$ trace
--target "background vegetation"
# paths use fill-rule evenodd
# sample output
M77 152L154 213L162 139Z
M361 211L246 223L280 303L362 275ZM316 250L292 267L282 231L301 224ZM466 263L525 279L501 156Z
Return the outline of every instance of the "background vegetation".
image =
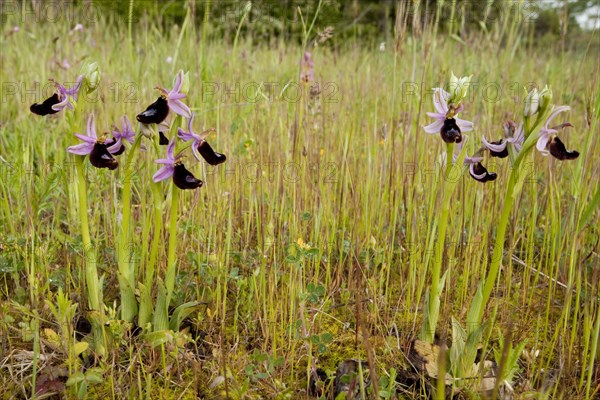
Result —
M251 9L239 2L104 2L60 3L58 18L51 18L45 2L4 2L2 20L0 139L0 398L29 398L33 391L69 390L85 382L89 398L298 398L309 395L311 371L320 368L331 376L344 359L368 359L382 388L390 386L389 397L418 398L419 392L394 384L397 371L410 369L407 355L420 326L434 235L433 219L441 200L437 190L442 141L423 132L432 105L430 88L444 84L451 73L473 76L474 86L462 116L476 123L471 138L499 138L506 118L518 119L523 109L524 87L551 85L555 103L571 105L569 120L574 126L562 139L582 154L575 162L563 163L535 154L527 165L532 169L511 216L502 271L487 314L483 356L491 360L502 335L525 345L512 386L518 398L592 398L600 388L598 212L593 206L600 175L598 33L579 30L571 17L587 2L570 2L565 8L537 10L532 22L525 2L488 1L489 9L461 0L454 2L324 1L310 38L303 42L301 18L311 22L318 2L253 2ZM46 79L73 82L84 62L97 61L102 74L100 95L90 100L100 129L107 130L125 114L132 118L156 98L155 84L168 86L179 68L190 72L189 104L196 112L196 124L217 129L210 143L229 157L219 169L192 163L189 168L206 182L204 188L181 194L177 256L179 269L172 307L194 300L202 303L185 323L187 331L160 345L135 339L118 317L115 241L119 221L118 192L125 178L123 169L111 172L88 169L90 221L104 279L103 291L115 348L102 360L72 344L85 319L83 260L71 156L64 150L75 141L63 114L41 120L29 113L29 105L52 94ZM443 268L449 271L438 327L440 340L451 342L451 317L462 320L487 267L510 164L489 162L488 168L500 174L496 182L483 185L464 175L452 203ZM142 277L149 255L139 252L140 244L160 227L152 222L152 209L149 180L157 168L148 154L140 157L134 176L133 215L136 235L131 247ZM313 53L316 88L298 83L299 63L306 49ZM165 269L167 236L165 232L159 267Z

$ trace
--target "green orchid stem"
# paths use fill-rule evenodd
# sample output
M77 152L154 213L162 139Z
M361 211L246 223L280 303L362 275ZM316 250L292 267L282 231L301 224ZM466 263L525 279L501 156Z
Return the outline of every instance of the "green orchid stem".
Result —
M445 242L445 238L448 222L450 207L450 201L458 180L462 174L461 170L465 154L464 148L461 152L456 164L452 164L454 144L447 144L446 149L446 166L444 176L442 204L441 213L436 216L436 225L438 228L437 239L435 246L434 265L433 263L431 288L428 293L427 310L427 314L424 319L421 334L421 340L432 343L434 338L439 312L441 291L443 290L443 283L441 279L441 271Z
M167 261L167 267L165 275L164 285L159 281L157 285L158 289L157 299L153 319L153 327L154 331L159 331L169 329L169 318L168 314L169 306L174 287L176 273L177 271L175 254L177 238L177 218L179 198L179 194L180 190L173 185L171 199L171 211L169 223L169 239Z
M522 149L515 158L506 190L500 220L497 227L496 235L489 272L485 279L481 302L472 302L469 315L477 316L477 321L468 321L470 329L475 329L481 323L485 309L495 285L498 275L503 256L504 244L509 217L514 204L515 199L522 188L525 171L521 171L521 166L522 162L528 155L534 147L537 140L537 136L532 134L545 118L546 114L542 113L536 116L538 117L532 125L529 117L525 117L525 142Z
M141 140L141 135L138 135L135 140L128 154L122 193L122 202L123 206L121 223L117 239L118 276L121 299L121 319L131 323L137 314L138 310L134 284L135 280L135 269L134 258L132 253L133 247L128 245L132 244L130 230L132 178L134 166L133 159Z
M85 271L89 306L91 310L99 311L101 302L99 296L99 282L97 270L97 263L95 250L92 246L89 230L88 213L87 188L84 172L84 164L83 166L84 157L76 157L77 181L77 186L79 205L79 213L81 228L82 242L85 254Z
M450 195L446 196L447 191L445 191L441 213L438 220L438 237L435 246L435 251L431 288L428 295L428 310L421 335L422 340L432 343L434 338L439 311L441 291L440 284L440 279L443 253L445 242L445 236L448 223Z
M175 256L177 240L177 230L178 208L180 190L173 184L172 191L170 220L169 221L169 241L168 245L167 268L165 276L166 295L167 305L168 306L174 289L176 270L176 256Z
M514 169L511 175L505 196L501 217L498 227L492 258L492 263L490 267L489 275L486 279L483 294L483 304L487 304L497 277L502 258L506 229L514 201L514 197L512 194L516 180L516 174ZM484 310L481 310L479 319L481 319Z
M514 192L519 176L519 166L523 157L517 157L513 166L505 194L501 216L498 224L489 272L486 276L483 291L481 305L480 309L473 315L477 315L477 321L471 321L476 323L471 325L476 326L481 323L486 306L496 282L503 256L504 245L506 230L513 205L516 196ZM474 302L471 307L475 306Z
M179 199L179 190L173 183L171 195L171 206L169 224L169 239L167 259L167 266L165 274L164 283L159 279L156 284L157 288L157 295L152 324L153 331L159 331L169 329L169 320L168 311L171 298L174 289L176 272L177 272L175 255L177 239L177 223ZM155 239L151 253L152 275L154 272L154 260L156 259L158 242ZM145 296L149 305L149 293L152 276L149 274L146 281L147 285L144 289L146 290ZM153 195L156 200L162 197L158 184L153 190ZM158 135L154 135L153 143L157 154L159 150ZM162 219L162 211L155 209L155 222ZM160 234L160 225L156 224L156 228L154 239ZM178 126L181 121L181 117L177 117L172 126ZM144 306L144 318L146 318L146 306Z
M79 204L79 216L81 227L82 242L85 254L85 275L89 306L91 311L103 315L103 307L102 294L98 276L96 252L92 245L89 229L88 212L87 187L85 177L84 164L84 157L76 157L77 189ZM91 320L96 353L100 355L104 355L105 350L103 329L101 324L98 323L94 317Z
M139 326L143 327L151 321L152 305L152 301L151 294L159 246L162 230L162 192L160 183L152 183L152 193L154 217L154 231L152 240L149 260L147 265L143 289L140 294L140 309L138 317L138 322Z
M140 309L138 317L138 325L144 329L147 324L151 322L153 309L152 294L152 290L154 286L154 277L158 256L159 245L161 242L162 229L163 199L162 187L161 183L152 182L151 184L153 211L153 225L154 229L149 258L148 262L146 266L144 284L140 284ZM156 329L157 326L165 326L168 322L163 319L163 310L159 310L157 303L154 314L153 328ZM158 135L158 131L154 131L152 143L154 149L155 155L159 155L160 149ZM157 285L161 282L157 282Z

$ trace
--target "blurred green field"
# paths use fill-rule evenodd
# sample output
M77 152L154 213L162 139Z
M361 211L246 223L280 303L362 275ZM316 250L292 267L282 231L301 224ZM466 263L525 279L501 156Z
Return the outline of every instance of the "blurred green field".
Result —
M76 31L73 18L25 21L17 12L4 15L2 28L0 138L0 391L6 399L31 398L33 388L53 384L76 399L78 385L64 382L84 367L97 369L102 381L88 380L87 398L279 398L309 398L309 372L320 367L330 376L347 358L367 361L383 398L419 398L425 393L393 384L395 371L411 369L407 356L422 323L425 292L431 283L432 245L437 240L433 220L439 212L442 140L423 131L433 109L431 88L443 86L451 74L474 75L461 117L475 122L467 143L469 154L476 150L481 137L500 139L504 120L521 118L527 88L551 86L555 104L571 106L567 120L575 126L560 135L567 147L582 153L576 161L562 162L535 152L524 163L529 172L510 218L500 276L484 318L483 358L493 360L500 335L511 336L513 344L526 343L512 384L514 398L592 399L600 390L598 210L594 205L600 174L598 129L600 102L597 30L572 42L537 37L519 9L508 4L479 31L424 15L425 3L415 11L398 5L385 35L364 40L337 24L330 39L323 34L329 24L316 18L309 38L258 34L241 12L224 39L217 20L180 2L180 19L140 14L130 27L124 12L115 15L98 5L96 17ZM137 278L145 277L150 237L160 229L157 275L165 272L167 256L170 185L159 185L164 202L153 203L151 176L158 170L149 142L137 158L133 172L98 170L86 163L91 239L98 256L111 351L97 360L91 351L82 362L73 351L73 329L88 310L83 269L85 260L77 204L74 157L65 150L77 142L64 112L40 119L28 107L53 94L48 79L73 83L84 63L97 62L102 76L99 90L81 101L85 110L74 123L83 134L88 113L93 111L99 133L107 131L126 114L131 120L157 98L156 85L168 87L179 69L189 72L190 88L186 101L195 113L195 131L216 128L208 141L228 157L226 164L215 167L186 158L186 167L206 183L198 190L180 192L176 242L177 272L171 308L192 301L201 302L185 323L195 342L180 333L160 346L131 337L120 318L116 252L123 183L132 177L132 241L126 245L135 261ZM471 301L488 268L510 168L509 160L486 159L486 168L499 174L495 182L481 184L464 174L452 199L442 267L448 274L436 331L441 341L452 343L451 317L464 322ZM65 331L52 311L59 288L78 306ZM306 49L314 59L315 86L299 81L300 63ZM315 7L305 7L304 21L313 22ZM163 212L162 226L152 219L155 206ZM460 396L480 398L468 384ZM361 394L375 399L372 382Z

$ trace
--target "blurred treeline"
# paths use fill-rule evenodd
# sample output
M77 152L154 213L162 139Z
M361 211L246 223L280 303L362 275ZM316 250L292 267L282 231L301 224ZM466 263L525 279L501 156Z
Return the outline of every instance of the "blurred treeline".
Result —
M575 17L600 4L597 0L322 0L316 28L317 32L329 26L333 28L336 41L356 40L377 42L394 40L396 23L400 17L408 22L404 28L408 33L421 31L424 26L430 26L437 21L437 33L450 33L460 37L479 31L492 29L493 25L503 22L502 14L508 15L518 9L527 27L527 35L534 38L537 44L544 46L557 41L569 47L597 42L598 32L582 30ZM247 14L240 28L240 38L251 38L255 41L269 41L282 39L288 41L300 41L302 36L302 18L309 25L320 0L93 0L0 0L14 4L35 3L47 8L49 3L65 3L90 7L120 24L128 25L130 12L132 16L133 30L148 27L144 22L153 21L169 30L174 24L182 25L189 7L197 28L207 22L206 31L214 38L232 41L236 34L242 15Z

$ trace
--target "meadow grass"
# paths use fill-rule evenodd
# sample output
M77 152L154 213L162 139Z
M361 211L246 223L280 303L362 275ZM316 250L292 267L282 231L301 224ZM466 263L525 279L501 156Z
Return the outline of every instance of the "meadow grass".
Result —
M582 154L575 162L562 162L534 153L525 164L531 170L511 214L501 272L483 319L485 327L484 349L490 359L501 334L526 345L514 387L518 396L537 398L590 398L599 391L599 330L598 179L600 175L598 129L600 102L597 50L536 46L526 24L507 14L486 32L452 37L427 24L408 34L399 15L395 38L380 52L378 43L329 42L311 49L319 95L297 80L303 47L283 40L239 36L234 47L191 23L163 29L160 22L142 18L133 29L112 15L104 15L81 31L69 35L70 25L49 22L22 25L20 32L2 37L2 106L0 111L1 329L0 384L4 395L29 396L39 371L66 362L50 331L72 333L51 310L60 287L78 307L72 318L86 311L83 246L79 228L73 158L65 149L76 142L63 113L44 119L29 113L29 105L51 95L41 90L49 77L73 83L83 62L97 62L101 71L101 95L85 104L95 115L99 131L107 130L124 115L135 116L156 98L155 84L168 87L178 69L190 72L188 103L196 113L196 123L215 130L210 143L229 157L219 168L189 162L189 168L206 182L200 190L180 193L176 256L178 268L171 307L195 300L202 303L192 315L192 325L204 335L198 350L174 341L157 347L125 338L94 366L101 369L103 382L90 381L90 398L185 398L226 396L233 398L299 398L307 389L308 372L314 365L332 373L345 358L369 359L381 378L408 367L407 351L420 329L436 238L434 220L439 211L442 141L423 132L432 108L430 88L443 85L451 74L472 75L475 82L461 116L476 123L468 144L472 153L481 135L497 139L506 116L519 119L527 86L551 84L555 103L571 105L569 120L574 126L561 139ZM451 317L464 322L478 284L486 276L511 163L492 161L486 166L500 176L494 183L480 184L464 174L452 199L441 268L448 273L436 333L451 341ZM109 322L118 327L119 296L115 250L125 170L95 170L86 162L91 239L97 252ZM157 205L149 181L157 168L148 152L140 154L132 175L132 243L126 243L136 261L136 277L143 281L152 256L147 247L156 228L162 230L155 269L164 275L167 259L170 190L163 184ZM58 66L65 58L72 65L68 70ZM155 207L160 207L163 219L155 219ZM83 134L86 120L75 121ZM8 20L5 30L19 22Z

